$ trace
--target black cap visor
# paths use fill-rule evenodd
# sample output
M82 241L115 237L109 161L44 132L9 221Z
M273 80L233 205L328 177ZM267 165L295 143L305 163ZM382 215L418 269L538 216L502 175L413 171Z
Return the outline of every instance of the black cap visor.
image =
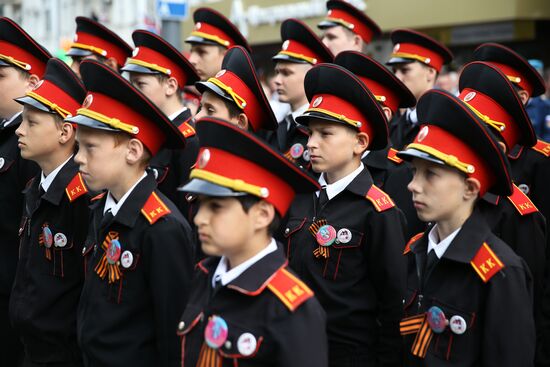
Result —
M182 186L178 188L178 191L181 191L197 195L203 195L215 197L237 197L249 195L244 192L237 192L225 187L197 178L192 178L189 182Z

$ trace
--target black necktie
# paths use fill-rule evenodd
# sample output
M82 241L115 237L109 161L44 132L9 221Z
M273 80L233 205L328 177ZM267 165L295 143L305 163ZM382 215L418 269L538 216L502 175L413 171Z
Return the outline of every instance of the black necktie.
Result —
M285 117L285 119L278 125L277 132L277 139L279 146L280 151L284 153L285 149L286 151L287 135L289 127L294 123L291 113Z
M221 288L222 287L221 276L216 276L218 277L214 280L214 284L212 288L211 293L212 296L216 294Z
M102 219L100 223L100 229L103 229L107 227L112 221L114 217L112 213L111 209L107 209L109 210L105 213L104 214Z
M324 187L320 190L318 200L318 208L321 209L329 200L326 190L326 187Z
M434 249L432 249L428 254L426 261L424 273L426 277L432 271L435 265L439 260Z

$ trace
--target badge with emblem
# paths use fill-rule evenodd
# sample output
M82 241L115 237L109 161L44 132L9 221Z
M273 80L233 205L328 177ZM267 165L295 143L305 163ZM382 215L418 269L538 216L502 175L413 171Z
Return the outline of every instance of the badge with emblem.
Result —
M127 269L131 267L133 263L133 253L127 250L123 252L120 259L121 264L123 268Z
M285 51L288 49L290 42L290 40L285 40L282 45L282 50Z
M100 278L103 279L108 275L108 282L113 283L121 278L121 271L119 267L119 262L121 254L121 245L119 241L119 236L118 232L110 231L107 235L101 246L104 251L103 255L94 269Z
M337 236L335 228L327 223L327 221L323 219L324 220L319 220L312 223L309 228L310 233L314 236L319 246L312 252L316 258L321 257L328 258L330 255L329 251L329 247L335 242Z
M476 94L476 92L471 92L467 94L464 97L463 101L465 102L469 102L473 99L475 98Z
M445 316L444 312L437 306L432 306L427 312L427 321L430 327L434 333L442 333L448 325L448 321Z
M237 348L240 354L244 356L248 356L252 355L255 351L257 346L257 341L255 337L250 333L244 333L239 336L239 337L237 341Z
M45 256L49 261L52 258L51 249L53 242L53 234L51 230L48 225L49 224L44 224L42 227L42 232L39 236L39 245L41 245L45 247Z
M312 107L316 108L317 107L322 103L323 99L323 98L324 97L320 96L318 97L313 101L312 106Z
M519 184L518 187L525 195L528 195L530 191L530 189L528 185L526 184Z
M54 243L55 247L62 248L66 246L67 244L67 239L66 235L60 232L54 235Z
M42 85L44 81L45 80L40 80L40 81L36 83L37 84L33 87L33 91L34 91L40 88Z
M139 51L139 47L137 47L133 50L132 55L132 57L136 57L138 55Z
M210 150L208 149L204 149L201 154L198 161L198 167L200 168L204 168L208 163L210 159Z
M222 76L226 73L226 70L224 69L222 69L216 73L215 78L218 78Z
M204 332L204 336L206 344L211 348L216 349L220 348L224 344L227 339L228 335L228 326L225 320L218 316L214 315L210 317Z
M309 162L310 160L310 154L308 149L304 150L302 157L305 161Z
M467 327L467 326L466 322L464 318L458 315L455 315L451 317L449 322L449 326L452 332L458 335L462 334L466 331Z
M427 136L429 132L429 130L428 126L424 126L419 132L417 137L417 141L420 142L422 142Z
M85 108L89 108L93 102L93 96L92 94L88 94L82 104L82 107Z
M302 156L302 155L304 151L304 147L303 145L299 143L295 143L290 149L290 154L292 157L292 158L296 159Z
M352 234L350 230L346 228L341 228L337 233L337 242L342 244L346 244L350 242L352 238Z

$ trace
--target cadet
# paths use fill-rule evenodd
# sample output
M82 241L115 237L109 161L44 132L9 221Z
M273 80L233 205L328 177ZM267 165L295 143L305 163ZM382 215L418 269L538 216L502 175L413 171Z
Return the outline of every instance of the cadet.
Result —
M272 59L275 63L276 76L274 81L276 86L280 102L289 103L291 110L291 114L287 115L284 120L279 122L277 131L266 134L266 140L274 147L298 165L305 169L310 169L309 153L306 148L308 136L307 128L296 123L296 117L300 116L307 108L308 103L303 84L306 73L316 64L333 61L333 56L316 35L301 21L294 19L287 19L281 25L281 37L283 41L282 48Z
M427 91L434 87L437 76L443 65L449 63L453 56L450 50L441 43L426 35L409 29L396 29L391 34L391 40L394 46L392 54L386 64L392 67L395 74L409 89L417 100ZM394 118L390 125L390 137L393 147L399 150L412 141L418 131L418 120L414 108L408 108L406 112Z
M183 105L182 95L184 85L196 82L199 78L193 67L185 57L171 45L160 37L150 32L142 30L135 30L132 35L136 47L121 71L128 72L131 83L155 104L178 128L186 139L185 149L174 150L163 148L152 158L149 165L157 180L158 189L179 207L184 216L190 213L184 197L176 191L179 186L188 180L190 170L196 159L198 151L198 141L193 127L190 123L192 116L190 110Z
M353 72L361 80L374 95L383 110L388 122L392 121L393 117L398 115L400 109L416 106L416 99L404 84L390 71L384 66L373 59L358 52L346 51L339 54L335 59L335 63L344 67ZM405 187L412 178L411 166L395 155L398 151L388 145L385 149L374 151L366 151L363 155L362 160L372 177L373 182L376 186L385 190L405 215L407 223L408 234L412 235L417 233L425 228L425 224L419 221L412 203L411 194Z
M74 41L66 54L72 58L71 68L80 78L80 64L85 59L93 59L101 62L117 71L124 65L127 58L131 56L132 48L123 40L119 36L103 25L91 19L80 16L75 18L77 26Z
M306 74L305 87L310 104L305 112L297 121L308 126L311 135L307 144L314 172L322 173L319 181L323 188L318 194L305 194L297 197L290 209L284 232L284 240L291 266L313 290L327 313L327 325L329 344L329 358L331 366L401 365L401 340L399 334L398 323L401 317L401 299L404 286L405 263L400 255L405 245L404 230L404 218L387 194L373 184L370 174L361 161L363 151L382 149L388 145L387 121L380 105L362 82L349 71L335 64L317 65Z
M529 148L535 144L537 139L529 117L513 85L506 76L495 66L482 62L472 62L464 67L459 80L460 93L459 98L476 114L483 120L500 142L500 146L507 152L510 148L518 145ZM488 193L477 204L479 209L483 214L493 233L511 247L518 255L524 259L531 272L533 280L535 320L537 328L537 342L540 343L543 324L541 310L544 284L547 232L547 227L544 216L540 213L528 197L514 183L512 196L504 197Z
M328 11L326 17L316 26L323 31L321 39L325 45L335 56L344 51L350 51L365 52L367 46L374 37L380 36L382 32L379 26L362 11L345 1L341 0L328 0L326 6Z
M529 196L546 218L550 221L550 194L548 188L548 177L550 177L550 143L538 139L533 146L529 147L518 145L509 147L508 157L511 163L513 180L523 192ZM480 46L476 49L473 56L474 60L486 61L499 68L509 79L513 84L522 102L526 105L530 97L535 97L545 93L545 84L541 76L523 57L512 50L499 44L487 43Z
M195 118L198 119L205 116L223 119L236 125L243 129L258 132L262 130L276 130L277 122L256 73L254 65L249 53L242 46L234 46L227 51L222 64L222 68L215 76L205 81L196 83L197 90L202 93L201 107Z
M203 118L196 123L201 145L197 167L191 173L191 180L182 190L199 196L200 208L194 220L197 227L203 251L211 256L198 264L189 302L177 329L181 339L183 366L262 366L301 367L306 366L327 367L327 343L325 327L325 313L309 288L288 268L283 249L273 238L272 234L285 214L296 193L311 192L319 188L315 180L271 149L261 140L237 126L217 119Z
M220 13L210 8L198 8L193 14L193 18L195 25L194 29L184 42L191 44L189 60L196 70L201 80L205 81L214 76L221 68L223 59L226 52L230 47L237 45L244 47L248 52L252 51L245 38L230 20Z
M65 63L57 59L50 59L43 79L25 96L15 100L24 105L22 122L16 130L22 157L36 162L42 171L30 181L25 190L25 203L20 235L19 261L10 303L10 318L24 346L24 366L82 366L82 357L76 341L76 311L84 279L82 249L87 234L89 215L89 195L73 157L75 149L75 128L71 124L62 120L70 115L75 115L86 95L84 85Z
M409 185L420 220L433 223L426 231L412 238L404 252L408 264L407 291L404 300L405 317L401 323L401 331L405 338L406 366L476 366L480 364L500 366L533 366L535 331L532 310L532 280L525 262L494 234L477 208L476 201L488 191L506 196L512 192L509 164L502 149L484 124L469 107L447 92L434 90L425 94L417 104L419 122L423 125L414 141L399 156L412 161L415 170L414 177Z
M26 32L10 19L1 17L0 22L0 121L0 156L0 201L2 209L0 213L0 243L2 255L0 259L0 366L16 366L21 349L18 338L13 331L8 316L9 297L11 291L18 259L19 239L18 235L24 199L22 192L28 180L39 172L39 168L35 163L21 158L16 136L14 132L22 121L21 113L23 108L14 99L22 96L36 85L44 73L47 61L51 56L48 51L33 40Z
M173 203L157 190L154 175L145 171L151 156L155 155L161 147L183 148L185 138L163 113L150 101L116 72L97 61L87 60L81 64L82 75L88 94L77 115L66 120L78 124L77 135L80 150L75 157L85 181L92 190L108 190L93 204L90 228L83 252L86 264L86 276L77 314L77 334L85 366L180 366L180 355L175 326L187 299L193 264L193 245L191 241L191 228Z

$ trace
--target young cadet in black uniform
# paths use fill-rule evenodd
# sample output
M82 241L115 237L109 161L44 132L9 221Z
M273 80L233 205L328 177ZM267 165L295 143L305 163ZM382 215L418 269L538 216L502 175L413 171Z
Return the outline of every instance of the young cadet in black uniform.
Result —
M513 180L522 191L529 196L548 221L550 217L550 190L548 190L548 179L550 175L550 143L539 139L533 146L529 147L518 145L511 147L508 156L511 164ZM528 104L529 98L538 96L545 93L545 83L540 74L530 65L526 59L512 50L499 44L487 43L480 46L476 49L473 56L474 60L484 61L490 63L500 69L514 85L518 94L524 105Z
M511 247L528 265L533 278L535 322L537 327L537 340L539 344L544 323L541 312L546 262L547 228L545 218L527 196L514 183L513 188L513 194L507 197L502 197L492 194L488 194L478 201L478 207L483 214L493 233ZM478 114L499 140L506 153L511 147L522 146L528 149L536 143L537 139L529 117L514 87L507 77L495 66L482 62L473 62L465 66L461 74L459 83L460 93L459 98L472 109L474 113Z
M277 129L277 122L272 110L255 71L256 69L248 51L240 46L233 46L227 52L223 60L221 70L214 76L205 81L199 82L195 84L198 91L202 93L201 106L195 117L197 119L208 116L223 119L244 129L257 133L261 131L268 131Z
M249 52L252 52L245 38L234 24L222 14L211 8L198 8L193 14L193 18L195 25L193 30L184 42L191 44L189 60L196 70L201 80L205 81L212 77L214 77L221 68L222 62L225 54L230 47L237 45L241 46Z
M322 40L325 45L335 56L344 51L350 51L365 52L367 46L373 38L381 35L382 31L378 25L362 11L345 1L339 0L328 0L326 6L328 11L326 17L316 26L323 31Z
M362 82L349 71L337 65L323 64L310 69L305 78L305 88L310 104L305 113L298 118L298 123L307 125L311 133L308 143L313 171L322 173L319 181L324 189L316 194L298 195L289 212L283 239L291 266L313 290L327 313L327 325L329 344L330 366L400 365L401 339L399 335L398 323L401 317L401 299L404 286L405 264L401 254L405 244L403 214L397 209L389 196L373 184L370 174L361 161L363 151L382 149L388 145L387 121L380 105Z
M275 63L275 70L276 74L275 81L280 102L290 103L291 114L287 115L284 120L279 122L277 130L266 134L266 139L269 143L297 165L305 169L310 169L309 153L306 147L308 136L307 129L296 122L296 117L301 115L306 110L308 103L306 94L304 90L304 79L307 72L316 64L333 61L333 55L307 25L297 19L287 19L281 25L281 37L283 41L282 48L272 59Z
M191 173L191 181L181 189L199 196L200 208L194 220L198 230L203 251L211 256L198 264L189 301L178 327L182 349L182 366L225 367L234 366L327 367L326 315L311 291L288 267L283 248L273 239L272 234L287 210L296 193L311 192L319 188L316 181L273 150L259 138L234 125L218 119L204 118L196 123L201 145L197 166Z
M0 22L0 121L0 189L0 247L0 366L16 366L21 352L21 346L16 335L13 331L8 315L9 299L17 265L18 257L19 240L18 236L24 198L22 193L28 181L39 172L39 167L33 162L21 158L15 131L22 120L21 116L22 106L13 99L20 97L33 88L43 75L48 60L51 56L48 51L33 40L26 32L10 19L1 17Z
M386 64L392 67L395 74L409 89L417 100L426 92L434 87L437 76L443 65L449 63L453 56L450 50L434 39L422 33L407 29L396 29L391 34L391 40L394 46L392 54ZM401 149L413 140L418 131L418 121L416 112L414 108L409 108L399 116L395 116L389 127L392 146L396 149Z
M75 126L62 120L70 115L75 115L86 95L84 85L65 63L57 59L52 59L48 62L44 78L33 90L16 101L24 105L23 119L16 131L22 157L36 162L42 171L30 181L25 190L25 202L20 235L19 262L10 301L10 319L24 346L24 366L82 366L82 357L76 341L76 311L84 278L82 252L88 229L90 196L73 158L75 147Z
M157 189L154 174L145 172L149 159L163 147L172 149L183 148L185 138L164 114L139 91L112 69L95 61L87 60L81 64L81 72L88 94L77 115L66 120L78 124L77 135L80 150L75 157L85 181L92 190L108 190L92 206L90 229L83 253L85 258L86 276L77 314L77 334L85 366L180 366L180 355L175 326L187 299L193 264L193 245L191 241L191 228L174 204Z
M188 180L190 170L196 160L198 151L198 140L195 135L195 131L190 121L192 117L190 110L183 105L182 95L184 86L196 82L199 78L193 67L185 57L171 45L159 36L145 30L135 30L132 35L136 47L131 58L127 59L125 66L120 70L128 72L131 83L155 104L178 128L186 139L185 149L181 150L162 149L151 159L149 168L154 174L160 191L176 204L184 215L189 215L189 208L183 195L177 192L177 188Z
M412 194L420 219L433 224L426 231L412 238L403 253L408 262L407 291L404 301L405 317L400 324L405 343L405 366L533 366L535 344L535 330L532 309L532 280L526 264L510 247L492 233L490 228L477 208L476 201L488 191L506 196L512 192L509 164L504 153L490 131L469 107L447 92L434 90L425 94L418 102L418 118L422 126L416 138L399 156L411 160L415 170L414 177L408 187Z
M89 18L80 16L75 19L77 27L73 42L67 53L72 59L71 68L80 78L80 64L85 59L94 59L118 71L124 65L127 58L131 56L132 52L132 48L125 41L112 31L103 25Z
M374 95L381 107L388 122L392 121L393 117L398 115L400 109L416 106L416 99L410 91L394 74L381 64L366 55L356 52L346 51L339 54L335 59L335 64L341 65L354 73L367 87ZM407 221L407 234L415 234L424 229L426 225L420 221L412 204L411 194L405 187L412 178L411 166L395 155L398 151L389 145L384 149L373 151L366 151L363 155L362 160L372 177L374 184L388 193L394 202L403 212Z

